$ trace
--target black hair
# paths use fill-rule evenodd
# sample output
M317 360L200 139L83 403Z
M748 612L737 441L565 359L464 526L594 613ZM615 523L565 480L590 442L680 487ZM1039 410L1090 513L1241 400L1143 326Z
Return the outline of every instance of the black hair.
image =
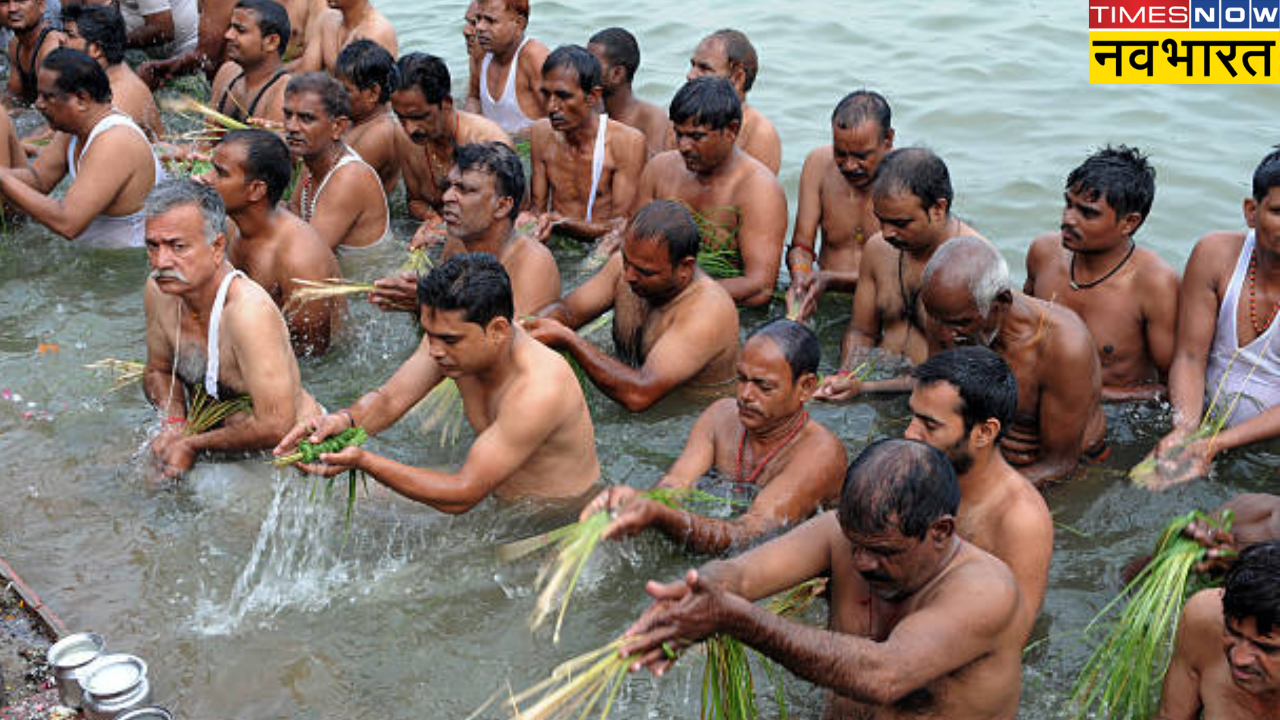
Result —
M1017 406L1017 382L1007 363L1000 355L988 348L979 346L963 346L944 351L932 356L912 370L912 376L921 387L943 382L953 385L960 397L960 412L966 434L978 423L991 419L999 421L1001 436L1011 426Z
M307 93L313 93L319 96L325 111L332 120L341 117L350 117L350 101L349 96L344 86L329 74L322 72L307 72L290 78L285 90L285 96Z
M245 149L245 159L243 165L243 170L246 180L262 180L266 186L269 205L275 206L287 188L291 178L292 163L287 145L277 134L263 129L252 128L228 131L217 144L221 145L242 144Z
M1074 192L1084 194L1091 201L1101 196L1113 208L1118 220L1132 212L1140 214L1139 227L1149 213L1155 194L1155 170L1139 150L1125 145L1113 146L1109 145L1091 155L1068 175L1065 187Z
M1280 625L1280 594L1277 590L1280 585L1280 541L1274 540L1250 546L1242 551L1227 573L1225 579L1225 589L1222 599L1224 617L1239 621L1252 617L1256 621L1258 634L1266 635Z
M820 344L816 335L810 328L803 324L787 318L775 318L755 328L747 337L748 341L757 336L771 340L786 359L790 367L792 384L804 375L811 373L816 374L820 363Z
M730 81L719 77L703 76L687 82L677 92L669 105L669 117L673 123L679 124L689 120L714 130L722 130L734 122L740 123L742 119L741 103Z
M611 64L622 66L625 70L628 83L632 82L640 64L641 59L640 50L635 37L626 29L619 27L610 27L596 33L589 39L588 44L598 44L603 50L605 55Z
M399 83L397 78L398 70L394 59L387 50L377 43L368 39L359 39L345 46L337 57L337 73L349 80L359 89L366 90L376 85L379 89L378 103L385 103Z
M1278 145L1260 161L1254 172L1252 180L1252 193L1255 201L1260 203L1267 197L1272 187L1280 187L1280 145Z
M512 206L509 217L513 222L519 214L525 191L525 178L523 168L518 155L508 145L498 142L464 144L458 147L455 153L455 163L460 171L481 170L494 176L496 195L511 198Z
M508 273L492 253L469 252L456 254L418 280L417 288L419 304L440 311L464 310L464 321L485 327L495 317L502 317L512 321L514 313L512 291Z
M862 89L851 92L842 98L833 111L831 121L834 126L846 130L855 128L867 121L874 121L881 130L881 139L886 138L891 128L891 109L885 98L877 92Z
M124 61L127 42L127 35L125 23L118 9L113 6L73 5L63 5L61 15L63 23L74 23L80 36L84 38L86 43L98 46L108 65L115 65Z
M631 220L629 230L633 237L644 240L657 240L667 244L670 262L673 267L686 258L696 258L701 244L701 238L696 224L689 210L679 202L666 199L658 199L650 202L640 209Z
M903 536L923 539L932 523L945 515L955 515L959 507L960 493L954 469L944 453L923 443L902 439L882 439L866 447L848 467L838 509L838 520L844 531L867 535L877 534L895 527Z
M239 0L234 8L248 10L254 14L260 35L264 38L271 35L279 37L277 52L281 57L286 53L292 31L287 10L279 3L272 0Z
M112 92L109 80L104 69L93 58L81 51L65 47L59 47L50 52L41 63L42 67L57 74L55 86L60 92L72 95L83 92L95 103L109 103L112 99Z
M602 79L602 71L598 59L584 48L577 45L562 45L550 53L544 62L541 71L544 78L549 72L562 67L571 68L577 76L579 85L584 94L588 94L595 88L601 85Z
M734 29L727 28L718 30L707 38L719 40L722 44L727 61L730 66L736 65L742 68L744 72L744 93L751 90L758 71L758 57L755 49L744 33Z
M451 87L451 77L446 63L440 58L426 53L415 52L401 56L396 64L398 72L398 83L394 91L418 89L423 95L429 105L438 105L445 99L450 97Z
M941 199L946 199L948 213L953 199L953 192L948 170L944 162L931 150L921 147L894 149L884 157L878 168L873 185L873 194L881 196L894 195L905 190L917 197L925 210L931 208Z

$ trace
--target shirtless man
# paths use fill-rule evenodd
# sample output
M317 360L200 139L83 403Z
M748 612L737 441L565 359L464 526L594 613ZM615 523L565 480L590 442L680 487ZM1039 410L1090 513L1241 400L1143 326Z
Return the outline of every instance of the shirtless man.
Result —
M956 472L961 494L960 510L956 517L956 534L1003 561L1011 569L1024 598L1018 623L1024 629L1023 642L1030 635L1045 594L1053 548L1054 522L1043 497L1028 480L1010 466L999 451L999 440L1014 418L1017 402L1017 383L1006 362L994 352L984 347L963 347L938 353L913 369L914 388L909 400L912 418L903 436L924 442L946 454Z
M1280 150L1266 155L1254 171L1251 196L1242 205L1249 232L1214 231L1199 239L1188 261L1180 292L1176 349L1170 371L1169 388L1173 411L1173 429L1159 444L1155 453L1162 468L1158 487L1204 476L1218 453L1280 436L1280 324L1275 321L1280 305ZM1211 438L1191 439L1209 405L1227 425Z
M284 104L285 138L293 157L303 160L304 170L289 203L289 209L314 227L324 241L336 251L372 247L391 235L388 204L381 181L376 171L359 157L342 139L350 123L350 106L346 91L338 81L323 73L306 73L291 78L286 87Z
M1106 422L1101 403L1101 368L1091 334L1077 315L1069 309L1024 295L1011 286L1006 262L997 250L981 238L967 236L950 239L935 252L923 272L920 296L927 314L926 328L931 347L945 349L962 345L983 345L997 352L1008 363L1018 383L1017 410L1000 443L1004 458L1037 486L1067 478L1082 460L1097 460L1106 455Z
M891 124L891 110L886 100L874 91L860 90L848 94L839 102L832 114L832 143L812 151L805 160L799 184L800 194L795 225L787 259L791 282L789 299L800 307L797 318L802 322L816 313L818 299L827 291L853 293L857 285L859 266L865 242L881 230L872 203L872 182L883 157L893 149L894 131ZM819 227L822 233L821 252L815 250Z
M1161 701L1154 720L1275 720L1280 719L1280 592L1280 542L1274 541L1250 547L1242 553L1226 576L1225 588L1203 590L1187 601L1180 620L1172 658L1165 676Z
M65 44L65 36L45 18L45 0L0 0L0 8L5 14L5 25L14 34L8 48L8 62L9 68L7 86L10 97L28 105L35 104L37 97L37 79L38 69L50 53Z
M463 103L466 111L480 114L479 92L480 72L485 50L480 45L476 37L476 28L479 12L479 0L471 0L464 14L464 21L462 32L468 59L468 91Z
M717 237L703 238L703 250L724 246L738 251L740 275L718 280L740 306L759 306L770 302L777 279L787 223L786 197L779 181L766 167L735 145L742 117L738 96L726 79L706 77L687 82L674 96L669 109L678 149L655 156L644 168L636 198L637 210L656 198L680 201L718 227ZM724 241L724 234L735 234L734 240Z
M283 68L282 55L293 30L288 15L283 6L273 0L238 0L225 35L227 59L214 78L211 94L214 108L235 119L243 121L252 117L282 124L284 119L284 94L290 78Z
M106 71L112 92L112 104L129 115L153 142L164 136L164 129L159 110L151 92L125 61L125 33L123 20L114 8L88 5L65 5L62 12L63 29L65 36L64 46L84 52L97 61Z
M188 179L174 179L159 185L147 200L146 245L151 270L144 295L147 356L142 389L164 419L164 428L151 441L151 451L164 477L179 477L191 468L202 451L248 451L274 447L295 423L321 412L317 403L301 386L297 361L291 351L287 329L272 299L262 288L232 268L226 257L225 216L221 199L213 189ZM216 428L192 436L183 433L190 390L198 384L213 398L227 399L246 393L252 400L252 412L233 415Z
M446 377L456 381L467 417L477 434L461 468L452 474L408 466L356 446L321 456L319 465L302 467L308 471L331 475L351 468L359 469L406 497L453 515L466 512L491 494L504 501L526 498L580 498L599 478L593 426L582 391L569 364L556 353L531 339L513 321L512 289L502 265L489 253L465 253L453 256L418 282L421 305L420 322L426 333L416 351L387 382L345 409L301 423L276 448L277 455L288 451L306 435L314 443L358 424L372 435L392 425Z
M842 342L841 371L851 370L865 360L871 347L902 356L915 365L930 354L920 298L923 269L936 250L953 236L978 234L951 212L953 192L946 164L929 149L915 147L896 149L883 158L872 185L872 203L881 231L867 242L859 263L859 280L854 295L851 319ZM908 392L911 386L901 378L864 382L846 371L828 377L814 396L823 401L845 401L863 392Z
M1155 171L1139 151L1122 145L1097 151L1070 173L1066 183L1061 231L1036 237L1027 253L1024 293L1074 310L1089 328L1100 351L1104 401L1156 399L1165 395L1164 383L1173 356L1179 274L1155 252L1137 246L1133 237L1149 213L1155 191Z
M763 114L747 103L747 93L751 90L758 71L758 59L754 47L742 32L731 29L721 29L703 39L692 54L687 81L706 76L725 78L732 84L742 105L742 119L736 142L742 150L762 163L775 175L779 172L782 155L780 137L772 124Z
M596 33L590 38L587 48L597 59L601 66L602 99L605 111L612 119L640 130L646 138L647 159L674 147L672 124L660 106L638 99L631 88L640 63L640 51L635 37L622 27L611 27Z
M371 40L362 39L349 44L339 53L335 75L347 91L351 106L351 125L344 138L350 147L377 171L387 195L392 193L400 177L400 159L397 155L397 138L401 133L400 126L390 112L388 102L396 84L396 62L385 49Z
M497 124L512 137L518 140L526 139L533 121L546 116L546 109L538 89L543 65L550 51L542 42L525 36L529 17L529 0L479 0L476 28L476 39L485 52L480 65L479 82L473 84L469 91L479 93L475 98L482 114Z
M540 90L549 117L536 121L531 129L531 210L538 215L535 237L545 242L554 231L583 239L593 239L622 230L633 202L637 183L646 161L644 133L599 113L600 91L600 66L595 57L581 47L566 44L553 51L544 63Z
M674 201L655 201L640 209L625 232L621 247L598 273L562 300L543 308L526 326L533 337L555 348L568 350L597 388L632 412L642 412L681 385L712 386L725 383L734 375L739 346L737 311L726 291L697 266L696 257L699 241L696 225L687 210ZM614 312L612 331L617 358L609 356L574 331L611 308Z
M60 48L47 55L38 72L39 95L35 104L56 134L29 167L17 169L0 168L0 196L54 232L83 246L102 248L142 247L145 227L143 202L162 173L146 135L128 116L112 107L112 90L106 73L96 61L79 50ZM49 194L69 174L72 181L61 199Z
M669 585L650 581L646 589L656 602L628 632L635 639L621 651L636 657L632 670L646 666L659 676L674 662L663 648L675 649L718 632L732 635L807 680L828 690L823 720L909 718L913 720L969 718L1012 720L1018 712L1024 632L1017 619L1026 601L1005 563L961 538L955 528L960 495L953 469L940 451L909 440L882 440L868 447L848 468L838 511L827 512L784 535L728 561L713 561ZM827 630L779 617L753 601L828 574L829 618Z
M790 320L776 319L754 330L744 345L737 366L737 397L718 400L699 417L680 457L656 486L669 489L693 488L699 479L713 469L720 475L759 489L746 512L731 520L722 520L674 508L645 497L629 486L616 486L599 495L582 512L583 519L600 510L610 510L616 517L603 533L606 538L626 537L651 527L662 531L697 553L721 553L733 548L741 548L779 528L801 521L838 497L847 460L843 445L831 431L809 416L804 407L816 388L820 351L817 337L809 328Z
M462 252L486 252L497 257L510 278L516 315L522 317L558 299L561 291L560 275L554 258L546 246L527 235L516 232L514 224L525 189L523 168L516 153L504 143L492 143L460 145L455 156L457 162L445 177L442 214L448 235L442 254L443 259ZM410 272L376 281L370 300L382 310L412 310L416 295L417 277Z
M349 44L359 39L369 39L384 47L393 58L398 55L398 43L395 29L382 13L376 9L369 0L328 0L329 8L316 21L312 37L308 37L302 56L287 65L290 72L296 73L316 71L336 72L338 54Z
M511 146L511 140L496 124L480 115L457 109L450 93L451 79L447 66L440 58L422 53L410 53L400 58L397 64L400 82L391 94L391 105L403 131L396 136L396 153L400 158L410 215L423 221L412 242L415 246L424 245L430 240L444 240L444 223L439 214L443 201L442 182L454 164L454 154L460 145L497 142Z
M321 355L327 350L342 307L341 303L329 300L316 300L299 307L289 307L291 296L299 287L297 280L317 281L341 276L337 261L330 249L313 229L290 212L276 206L289 183L291 164L287 147L274 133L259 129L230 131L213 150L210 170L202 179L217 190L237 231L228 245L228 259L234 267L243 271L269 294L285 315L295 353Z

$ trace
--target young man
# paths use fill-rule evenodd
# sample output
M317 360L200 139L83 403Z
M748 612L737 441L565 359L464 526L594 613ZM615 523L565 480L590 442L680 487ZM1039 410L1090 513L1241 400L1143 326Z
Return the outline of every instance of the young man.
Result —
M344 137L348 145L367 163L377 171L387 195L391 194L399 180L401 161L397 154L397 138L401 133L400 126L390 112L388 102L396 84L396 62L385 49L371 40L361 39L346 46L339 54L334 75L343 85L349 96L352 122Z
M1101 355L1104 400L1120 401L1158 398L1164 395L1164 384L1173 355L1179 279L1176 271L1153 251L1137 246L1133 237L1149 213L1155 191L1155 171L1138 150L1123 146L1100 149L1067 176L1065 201L1060 232L1036 237L1027 254L1024 293L1040 299L1060 303L1075 311L1089 328Z
M63 28L65 36L64 46L84 52L97 61L106 71L112 92L112 103L114 107L127 113L153 142L165 135L160 113L151 92L125 61L125 32L123 20L116 9L110 6L66 5L62 12Z
M568 350L597 388L632 412L641 412L682 385L711 386L726 383L733 377L738 349L738 314L728 293L697 266L698 231L688 211L673 201L654 201L638 212L626 230L620 251L594 276L561 301L544 308L525 326L533 337L553 347ZM578 335L574 330L613 308L613 335L617 358L612 357Z
M394 59L398 54L398 43L395 29L382 13L376 9L369 0L329 0L330 9L324 12L317 20L312 37L308 37L303 55L286 66L294 73L321 71L332 73L336 70L338 56L342 49L358 39L369 39L381 45Z
M582 391L569 364L557 354L531 339L513 321L512 287L501 264L489 253L464 253L452 257L419 281L421 325L426 332L417 350L384 385L359 399L348 408L301 423L276 447L277 455L289 451L304 437L315 443L358 424L372 435L390 426L446 377L456 381L466 413L477 434L462 467L452 474L407 466L356 446L321 456L319 465L303 466L304 470L330 475L357 468L406 497L451 514L462 514L492 494L503 501L525 498L575 498L586 492L599 477L592 423Z
M211 96L215 109L237 120L256 118L282 124L285 89L290 79L283 66L282 55L293 32L289 17L283 6L273 0L238 0L225 35L225 51L228 59L217 72L213 81Z
M871 188L881 161L893 148L894 131L891 124L891 110L884 97L872 91L858 90L845 96L834 109L831 120L832 143L812 151L804 162L799 187L800 195L791 244L786 257L791 279L790 300L799 306L798 320L804 321L816 312L818 299L827 291L851 293L856 289L863 248L870 238L881 231L874 211ZM820 253L816 244L819 228L822 234Z
M476 28L477 41L485 53L480 65L479 80L470 89L478 94L475 98L482 114L494 122L514 139L527 139L530 127L535 120L546 116L546 110L538 90L542 66L549 52L544 43L525 36L529 15L529 0L479 0Z
M655 156L644 168L636 198L637 209L656 199L668 199L683 203L702 216L706 227L717 228L702 239L704 250L730 250L738 259L731 263L742 273L718 280L740 306L762 306L771 300L778 275L787 222L786 196L776 177L763 164L742 151L736 142L742 119L741 105L732 84L722 78L704 77L687 82L674 96L669 109L678 149Z
M690 69L685 80L708 76L724 78L732 84L742 105L742 119L736 142L742 150L762 163L776 176L780 168L782 155L781 142L778 133L768 119L747 103L747 94L753 86L759 67L756 51L744 33L731 29L721 29L703 39L690 59Z
M600 114L600 67L596 58L580 46L566 45L551 52L543 66L541 92L549 117L536 121L531 130L531 211L537 215L536 238L545 242L554 231L590 241L621 230L630 211L639 177L646 160L645 140L642 132Z
M47 56L65 43L65 36L53 26L45 15L45 0L3 0L0 6L5 11L5 25L14 34L8 48L9 73L7 85L10 96L27 105L35 104L37 96L37 71Z
M606 113L612 119L640 130L646 138L647 159L674 147L674 139L671 122L661 107L637 98L631 87L641 59L638 44L634 36L622 27L611 27L598 32L590 38L587 49L600 62L603 105Z
M844 447L833 433L808 415L805 406L816 386L820 351L817 336L804 325L780 318L758 328L748 337L737 365L737 397L718 400L700 415L678 460L656 486L660 488L691 488L713 468L720 476L760 488L746 512L731 520L722 520L671 507L644 497L627 485L616 486L599 495L581 513L582 518L608 508L615 516L603 536L607 538L627 537L650 527L662 531L697 553L719 553L746 546L776 529L801 521L838 496L847 460Z
M212 188L187 179L176 179L158 186L147 200L146 243L151 270L145 292L147 358L142 389L164 419L164 429L151 441L151 451L164 477L179 477L192 468L198 454L205 451L246 451L274 447L296 422L321 412L317 403L301 386L298 366L290 346L288 328L268 293L234 269L226 259L225 215L220 197ZM212 398L226 399L245 393L252 399L252 411L227 418L220 427L193 435L183 434L190 390L198 384Z

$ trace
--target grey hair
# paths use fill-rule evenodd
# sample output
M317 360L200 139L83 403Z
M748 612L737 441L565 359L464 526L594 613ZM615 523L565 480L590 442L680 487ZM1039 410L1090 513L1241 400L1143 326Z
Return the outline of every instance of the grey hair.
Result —
M954 272L964 272L971 298L980 314L985 317L989 312L994 300L1000 293L1012 290L1008 264L998 251L988 242L975 236L958 236L945 241L934 253L926 265L922 275L921 288L927 287L936 273L942 268L949 268Z
M203 221L203 229L206 242L211 244L218 235L226 231L226 212L222 197L211 187L188 178L176 177L166 180L155 186L146 199L144 209L147 218L151 218L168 212L176 208L189 205L195 206L200 213Z

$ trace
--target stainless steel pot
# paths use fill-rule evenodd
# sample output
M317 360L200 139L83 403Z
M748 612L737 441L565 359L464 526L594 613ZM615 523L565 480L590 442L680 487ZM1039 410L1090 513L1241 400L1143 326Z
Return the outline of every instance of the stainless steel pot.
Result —
M60 703L65 706L77 709L82 707L82 696L80 682L86 669L101 655L105 647L105 641L100 635L90 632L71 634L51 646L47 654L47 660L53 671Z
M120 715L146 705L150 698L151 691L147 676L147 664L139 658L124 653L99 656L87 671L87 677L81 680L85 716L90 720L114 720Z
M154 706L150 706L129 711L121 715L117 716L115 720L173 720L173 716L168 711L163 708Z

